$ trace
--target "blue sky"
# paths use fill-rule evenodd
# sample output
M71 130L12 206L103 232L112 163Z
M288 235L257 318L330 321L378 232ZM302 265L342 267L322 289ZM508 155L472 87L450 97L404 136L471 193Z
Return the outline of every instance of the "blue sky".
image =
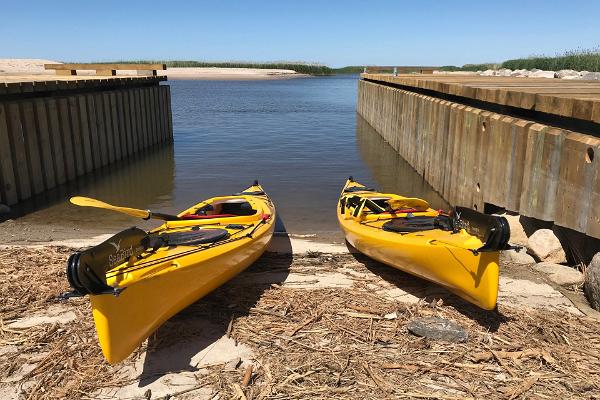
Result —
M59 0L51 1L3 0L0 9L0 58L44 58L65 61L102 61L120 59L183 59L217 61L275 61L279 60L321 62L332 66L357 65L442 65L489 62L536 54L553 54L565 50L581 48L597 48L600 44L600 1L459 1L294 1L165 1Z

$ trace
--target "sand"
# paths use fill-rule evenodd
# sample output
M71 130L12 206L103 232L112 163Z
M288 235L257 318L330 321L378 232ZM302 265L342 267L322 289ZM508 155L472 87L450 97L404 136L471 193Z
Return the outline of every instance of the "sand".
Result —
M292 70L276 69L236 68L169 68L165 71L158 71L158 75L165 76L172 80L263 80L307 77L308 75L298 73ZM0 59L0 76L55 76L55 71L48 71L44 69L44 64L60 63L56 61L41 59ZM116 75L131 76L138 76L137 71L118 71ZM95 71L78 71L78 75L87 76L95 75Z

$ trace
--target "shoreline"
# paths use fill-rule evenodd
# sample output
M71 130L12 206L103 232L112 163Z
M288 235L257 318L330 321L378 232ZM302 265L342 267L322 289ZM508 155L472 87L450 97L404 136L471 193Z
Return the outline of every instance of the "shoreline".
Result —
M158 76L166 76L170 80L215 80L238 81L269 80L273 80L311 77L311 75L300 73L293 70L279 69L241 68L197 67L173 67L163 71L157 71ZM0 59L0 78L4 76L9 76L12 78L22 76L51 77L56 75L54 71L48 71L44 69L43 65L47 63L58 63L52 60L34 59ZM117 71L117 76L142 76L137 74L132 71ZM95 71L87 70L78 71L78 76L95 76Z

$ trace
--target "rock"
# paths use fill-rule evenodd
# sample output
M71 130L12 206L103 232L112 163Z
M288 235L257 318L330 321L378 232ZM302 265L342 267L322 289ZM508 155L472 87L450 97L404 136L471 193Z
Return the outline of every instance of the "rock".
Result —
M583 74L581 77L582 80L600 80L600 72L590 72Z
M500 255L503 261L512 263L517 264L530 265L536 263L535 259L530 255L522 248L520 251L512 249L510 250L501 251Z
M532 73L538 72L543 70L541 70L536 68L533 68L529 71Z
M557 237L556 237L551 229L539 229L530 236L528 240L527 247L533 255L542 261L557 263L566 263L566 256L561 244Z
M568 69L563 69L565 70L560 70L555 73L555 78L564 79L572 79L575 77L579 78L579 72L574 70Z
M525 69L521 69L517 70L514 70L510 75L510 76L517 77L527 77L530 75L530 71L529 71Z
M584 292L591 306L596 310L600 310L600 253L597 253L593 258L589 265L587 266L585 275Z
M511 76L512 70L505 68L503 68L496 71L496 75L499 76Z
M532 69L531 75L530 73L529 77L534 78L553 78L555 77L555 73L554 71L550 71L536 70L534 73Z
M496 75L496 71L488 69L488 70L485 71L481 73L481 76L494 76Z
M578 285L584 282L584 278L583 274L574 268L549 262L542 262L537 264L533 268L534 270L545 273L551 281L561 286L569 286Z
M448 320L437 317L427 317L423 318L418 318L409 322L407 325L408 330L415 335L435 340L440 340L450 342L463 342L467 340L468 334L464 328L456 323Z
M511 243L523 246L527 246L528 238L525 231L523 226L521 223L519 215L502 214L503 218L504 216L508 222L510 229L510 243Z
M238 367L241 363L241 359L240 357L236 357L226 363L225 366L226 369L233 370L237 369Z
M0 203L0 216L9 214L11 212L11 208L8 206L4 204Z

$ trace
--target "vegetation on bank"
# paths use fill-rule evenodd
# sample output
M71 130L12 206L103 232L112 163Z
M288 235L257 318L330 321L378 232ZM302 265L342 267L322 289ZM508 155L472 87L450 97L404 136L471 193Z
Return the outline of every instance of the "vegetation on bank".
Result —
M561 54L554 56L546 56L542 55L508 60L501 63L467 64L461 67L457 66L443 66L438 69L445 71L484 71L490 69L495 70L501 68L507 68L512 70L523 69L529 70L534 69L557 71L564 69L570 69L580 71L589 71L593 72L600 71L600 47L593 49L582 49L567 51Z
M196 67L205 68L209 67L224 68L244 68L267 69L282 69L293 70L298 73L314 75L333 75L335 70L322 64L314 63L275 62L262 63L240 62L211 62L184 60L173 60L169 61L159 60L128 60L126 61L113 61L105 63L121 63L125 64L144 63L165 63L168 68L185 67L183 68Z
M509 60L499 63L466 64L462 66L447 65L437 68L442 71L475 71L496 70L500 68L517 69L531 69L552 70L571 69L581 71L600 71L600 48L586 50L582 49L569 51L553 56L534 56ZM267 62L263 63L241 62L213 62L176 60L168 61L146 60L133 60L131 61L116 61L120 63L166 63L168 67L203 67L236 68L279 69L293 70L299 73L315 75L354 74L362 73L366 66L347 66L339 68L332 68L322 64L316 63L288 62Z
M535 68L543 70L551 70L555 71L565 69L570 69L580 71L600 71L600 48L585 50L581 49L563 52L565 53L553 57L545 56L533 56L526 58L508 60L502 63L502 68L519 69L531 69Z

